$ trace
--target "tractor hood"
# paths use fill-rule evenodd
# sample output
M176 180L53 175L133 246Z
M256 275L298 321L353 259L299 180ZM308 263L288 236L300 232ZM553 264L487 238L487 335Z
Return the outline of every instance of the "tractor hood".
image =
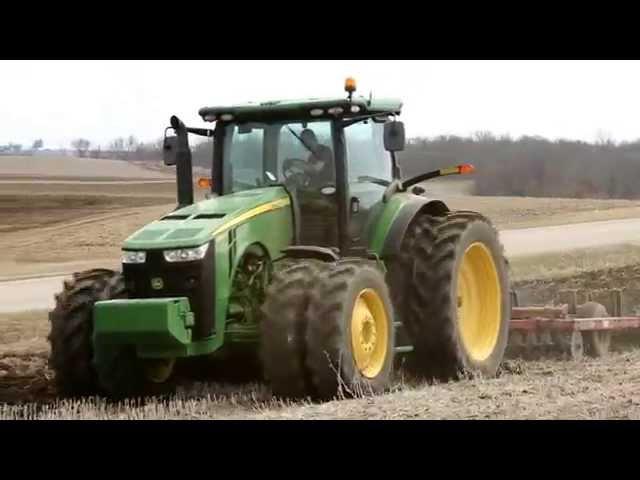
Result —
M290 206L290 199L285 189L279 186L253 189L204 200L189 206L174 211L160 219L149 224L137 231L125 240L123 248L135 250L165 248L197 247L262 213Z

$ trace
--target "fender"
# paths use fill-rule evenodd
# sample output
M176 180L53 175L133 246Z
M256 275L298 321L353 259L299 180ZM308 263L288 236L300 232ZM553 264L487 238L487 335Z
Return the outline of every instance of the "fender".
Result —
M443 201L426 197L411 194L406 197L407 199L400 208L399 212L395 216L387 232L380 255L383 260L393 259L400 251L402 242L405 236L409 226L415 217L420 214L425 213L436 216L446 215L450 210Z

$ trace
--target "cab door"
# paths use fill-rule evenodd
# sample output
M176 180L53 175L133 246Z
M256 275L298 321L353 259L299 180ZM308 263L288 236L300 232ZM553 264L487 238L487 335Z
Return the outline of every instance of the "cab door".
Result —
M367 247L369 238L369 233L383 207L382 200L386 187L383 183L392 181L392 163L390 153L384 149L384 124L369 119L351 125L344 128L345 149L348 182L347 203L348 216L347 229L349 241L353 247Z

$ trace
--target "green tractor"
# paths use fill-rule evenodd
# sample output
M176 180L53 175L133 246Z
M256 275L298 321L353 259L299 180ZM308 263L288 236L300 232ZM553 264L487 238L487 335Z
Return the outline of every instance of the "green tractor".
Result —
M494 376L505 352L511 308L507 266L496 230L485 216L471 211L451 211L443 201L427 197L423 183L432 178L474 170L469 164L403 179L395 154L405 147L404 124L396 119L403 105L399 100L356 97L354 81L347 80L345 97L201 108L202 120L216 124L213 129L188 127L174 115L164 135L164 162L177 168L177 208L129 236L123 244L122 271L92 270L75 274L56 298L56 306L50 313L51 366L61 395L104 395L114 398L137 395L171 384L181 363L198 375L201 362L217 361L223 371L232 371L254 362L277 397L329 399L341 393L380 393L390 386L400 358L408 356L407 366L426 379L449 380L467 373ZM189 134L213 138L212 174L205 199L195 203Z

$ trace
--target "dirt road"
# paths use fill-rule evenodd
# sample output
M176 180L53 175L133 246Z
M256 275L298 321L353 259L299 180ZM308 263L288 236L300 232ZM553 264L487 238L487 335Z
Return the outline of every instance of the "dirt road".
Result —
M552 253L579 249L622 244L640 244L640 219L628 219L583 223L567 225L539 227L500 231L500 235L508 257L515 257L545 253Z
M14 312L28 310L32 310L49 309L53 307L54 301L54 294L61 289L62 283L66 276L49 277L9 281L0 283L0 313Z
M598 222L509 230L502 230L500 234L509 258L546 253L566 251L583 248L630 243L640 244L640 219L626 219ZM51 308L53 304L53 296L60 288L65 275L57 275L44 278L40 276L36 278L0 281L0 312L10 312Z

